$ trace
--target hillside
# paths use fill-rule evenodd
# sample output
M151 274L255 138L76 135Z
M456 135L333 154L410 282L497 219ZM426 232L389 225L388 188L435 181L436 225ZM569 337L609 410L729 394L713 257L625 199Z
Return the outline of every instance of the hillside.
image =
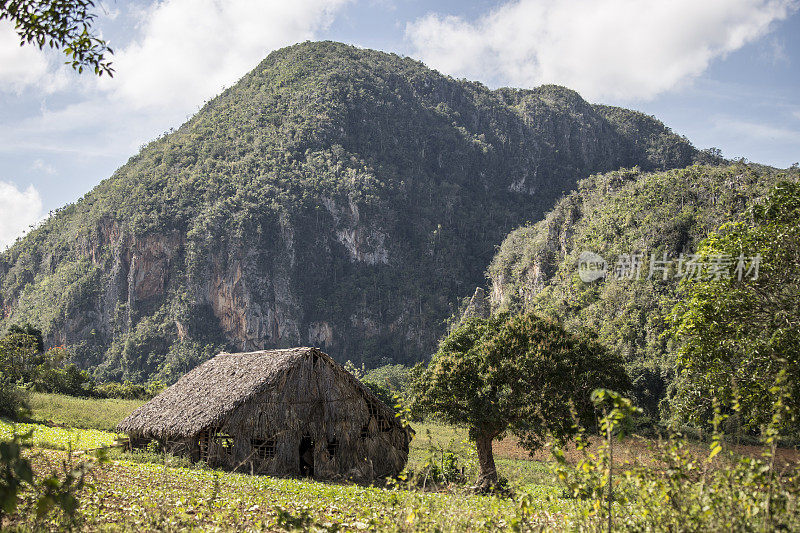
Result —
M672 378L671 348L665 318L677 301L677 278L673 267L665 281L660 270L649 280L650 254L677 260L681 253L691 254L700 240L723 223L734 220L748 220L748 207L757 203L779 179L799 180L798 169L783 171L756 165L733 164L725 166L695 165L684 169L647 173L637 170L622 170L590 177L580 182L577 189L558 202L542 221L510 232L488 269L493 306L500 309L534 310L561 318L570 329L588 328L598 333L601 341L623 355L634 380L638 404L646 407L651 416L658 416L658 406ZM640 279L614 278L584 283L578 275L578 258L582 251L595 252L614 265L623 254L644 254Z
M411 59L330 42L300 44L274 52L235 85L209 102L183 126L152 142L79 201L64 208L0 256L0 330L14 323L30 322L42 328L49 345L67 345L76 352L80 363L105 378L138 380L153 376L173 379L221 348L240 350L303 344L319 346L341 361L371 364L414 361L431 352L458 300L479 285L497 244L514 228L537 219L587 174L638 165L645 170L684 167L704 155L652 117L624 109L587 104L577 93L561 87L490 90L480 84L446 77Z

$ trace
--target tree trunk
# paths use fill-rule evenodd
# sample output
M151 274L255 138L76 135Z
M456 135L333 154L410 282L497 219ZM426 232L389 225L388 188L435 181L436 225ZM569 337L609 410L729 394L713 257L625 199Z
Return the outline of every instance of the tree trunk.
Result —
M479 462L480 471L477 483L478 490L485 491L491 491L498 485L498 477L493 456L492 443L494 436L490 435L481 435L476 440L477 453Z

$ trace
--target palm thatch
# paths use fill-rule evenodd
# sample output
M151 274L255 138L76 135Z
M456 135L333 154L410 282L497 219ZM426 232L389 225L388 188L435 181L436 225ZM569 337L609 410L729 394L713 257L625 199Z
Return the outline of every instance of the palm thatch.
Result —
M176 451L219 466L280 475L312 475L325 478L349 478L361 480L398 473L405 466L411 433L399 423L392 412L362 384L326 354L315 348L294 348L234 354L221 354L197 367L155 398L135 411L118 425L118 430L129 434L134 444L157 440Z

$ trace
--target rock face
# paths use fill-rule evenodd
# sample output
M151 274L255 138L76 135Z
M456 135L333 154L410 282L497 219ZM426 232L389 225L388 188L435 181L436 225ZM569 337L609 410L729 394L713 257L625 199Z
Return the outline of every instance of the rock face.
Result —
M569 89L549 85L531 90L489 90L480 84L447 78L408 58L328 42L306 43L274 52L233 87L222 93L179 129L156 140L74 205L67 206L0 257L0 326L29 321L42 328L50 344L68 344L79 356L79 362L102 376L119 379L175 378L221 348L236 351L307 344L320 346L337 359L372 365L390 361L411 362L429 355L463 292L481 283L494 248L511 229L537 218L580 178L594 172L638 165L645 169L683 167L698 155L692 146L652 118L624 109L590 105Z
M463 322L471 318L476 318L487 319L491 314L491 310L490 303L486 296L484 288L478 287L469 302L461 317L461 321Z

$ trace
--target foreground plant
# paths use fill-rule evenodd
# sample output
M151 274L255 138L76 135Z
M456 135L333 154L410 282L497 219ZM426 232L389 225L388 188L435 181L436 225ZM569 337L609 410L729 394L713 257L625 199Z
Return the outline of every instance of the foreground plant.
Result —
M29 461L22 456L22 450L27 448L26 437L15 434L11 440L0 442L0 526L1 528L4 516L15 511L17 507L20 493L26 485L33 485L33 471Z
M700 453L681 434L675 433L653 447L651 459L644 464L624 465L625 469L613 476L614 469L612 436L620 433L635 411L627 400L616 394L599 391L593 395L597 401L604 395L608 407L604 409L601 425L605 430L606 438L593 453L581 435L578 439L582 459L575 465L568 464L561 449L554 448L555 471L568 496L575 499L574 512L569 519L577 529L605 529L609 531L742 531L752 532L800 531L800 472L796 465L781 471L776 467L777 429L788 414L781 401L775 403L773 419L764 431L762 456L756 458L744 457L731 451L724 453L724 439L719 430L726 417L717 402L714 410L713 435L705 453Z
M114 53L107 42L100 38L93 27L97 14L97 9L94 0L0 0L0 21L6 19L12 23L22 45L27 44L36 46L41 49L47 47L62 50L67 59L66 63L79 72L83 72L84 68L90 69L98 76L105 74L112 77L114 70L108 57Z
M31 491L33 506L25 511L32 513L37 523L58 508L61 512L66 526L70 528L76 523L79 504L78 494L87 486L87 477L93 468L94 463L84 460L75 461L71 449L59 467L43 475L35 476L31 461L24 452L32 447L29 443L33 432L21 435L15 432L10 440L0 442L0 529L4 518L18 510L24 492ZM102 463L107 461L105 450L101 449L96 452L96 459Z

